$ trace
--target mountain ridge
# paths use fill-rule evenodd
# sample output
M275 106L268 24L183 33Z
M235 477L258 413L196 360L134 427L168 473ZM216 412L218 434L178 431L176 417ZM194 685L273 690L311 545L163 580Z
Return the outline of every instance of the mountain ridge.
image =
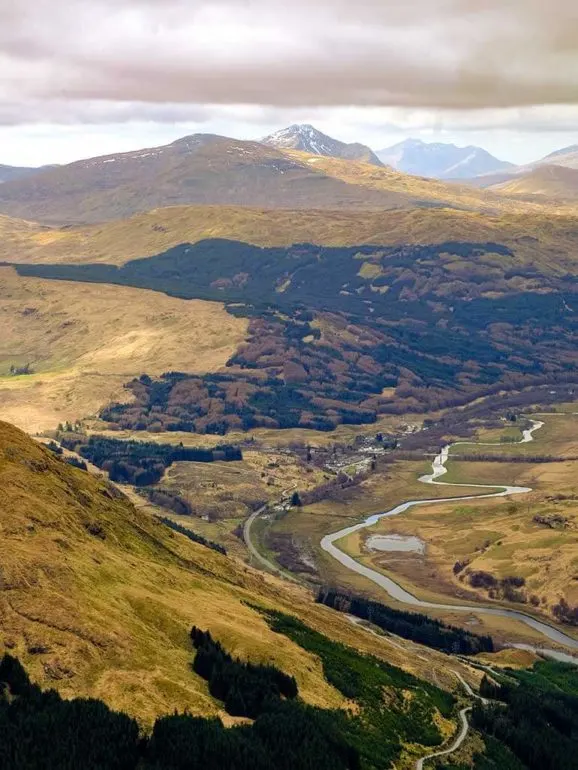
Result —
M453 144L445 143L426 143L419 139L409 138L390 147L378 151L377 155L382 162L404 172L439 179L467 179L486 173L493 173L514 167L514 164L500 160L482 148L474 146L459 147Z
M302 151L314 155L362 161L378 166L383 165L377 155L367 146L361 143L345 143L335 139L323 133L309 124L295 124L275 132L262 139L262 143L281 149L290 149Z
M309 156L296 157L261 142L239 140L208 134L198 134L182 138L168 145L80 160L65 166L43 170L27 178L4 183L0 188L0 211L10 216L50 223L84 223L116 219L163 206L185 204L255 206L266 208L367 208L386 209L416 204L410 193L367 189L332 176L315 167Z

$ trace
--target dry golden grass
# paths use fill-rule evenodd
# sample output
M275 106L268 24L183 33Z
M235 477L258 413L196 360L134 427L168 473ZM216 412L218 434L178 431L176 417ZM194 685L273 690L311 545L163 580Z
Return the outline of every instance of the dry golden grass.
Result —
M161 486L181 495L191 503L196 515L207 515L212 519L232 517L239 518L247 516L257 507L266 502L279 501L285 491L296 488L306 491L331 478L329 474L300 462L298 458L272 451L266 453L244 449L242 462L191 463L187 462L175 463L166 473Z
M241 240L263 246L285 246L297 242L312 242L333 246L369 243L388 245L407 243L423 244L450 241L499 242L513 249L518 259L534 262L553 272L577 269L574 258L577 242L575 212L542 205L530 211L510 209L480 212L477 197L467 211L454 208L428 208L381 211L277 210L223 206L179 206L157 209L128 218L95 225L60 228L49 228L6 217L0 218L0 260L19 262L106 262L120 265L134 258L157 254L180 243L218 237ZM385 172L370 166L371 174ZM467 188L468 195L483 193ZM439 185L455 194L456 188ZM403 177L404 183L415 178Z
M431 202L493 213L503 211L512 212L539 213L551 207L551 203L520 200L516 198L464 184L451 183L407 174L388 167L382 168L363 162L353 162L331 157L311 156L298 150L284 151L290 157L301 162L309 162L315 170L353 185L409 195L417 201ZM570 205L565 208L565 212L575 213L574 207Z
M319 661L286 638L272 632L259 613L248 606L250 602L296 614L313 628L449 688L456 685L450 669L459 669L473 682L477 674L433 651L378 638L350 624L345 616L313 603L307 592L256 572L236 560L216 554L163 527L91 474L72 468L14 427L0 422L0 560L2 564L2 591L0 595L0 651L8 649L21 658L35 681L58 689L64 696L95 696L149 724L157 715L187 709L196 714L216 714L219 708L189 665L193 654L187 634L192 624L207 628L234 654L256 661L268 661L295 675L306 701L330 708L345 705L342 697L325 681Z
M531 668L540 658L535 654L530 651L515 649L504 649L497 652L491 653L481 653L476 656L476 660L495 667L501 667L518 669Z
M247 322L229 315L219 303L181 300L150 291L113 286L82 284L19 277L11 268L0 268L0 417L21 426L30 432L53 428L61 421L82 418L92 414L108 402L123 397L123 386L128 380L145 372L152 375L174 370L201 373L220 369L245 337ZM22 365L30 362L35 373L31 376L7 377L11 365Z

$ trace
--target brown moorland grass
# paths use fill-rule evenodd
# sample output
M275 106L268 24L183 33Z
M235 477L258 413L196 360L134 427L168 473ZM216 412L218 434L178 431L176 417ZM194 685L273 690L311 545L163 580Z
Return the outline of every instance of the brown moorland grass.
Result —
M152 375L172 370L200 373L219 370L245 338L247 322L229 315L219 303L196 300L178 300L156 292L115 286L82 284L18 277L12 268L0 268L0 417L32 431L54 428L59 422L86 417L111 401L123 397L123 386L128 380L145 372ZM9 376L10 365L21 366L30 363L35 374L17 377Z
M449 688L455 686L454 668L476 683L480 675L436 652L375 637L351 625L344 616L313 603L307 593L196 544L156 523L144 510L139 510L102 480L70 466L12 426L0 422L0 554L3 590L0 595L0 652L7 648L21 659L34 679L44 687L54 687L66 696L95 696L149 724L158 715L188 708L193 714L218 714L219 707L208 694L206 684L189 667L193 655L187 633L193 624L209 629L233 654L256 661L271 662L296 676L304 700L327 708L345 705L342 697L324 680L320 661L285 637L272 632L251 603L294 614L319 631Z
M295 488L306 491L330 479L331 474L305 464L296 457L272 451L266 452L243 449L243 461L203 463L178 462L169 468L161 484L161 488L177 493L189 501L197 515L207 515L213 519L247 516L264 502L277 502L282 498L283 493Z
M367 243L394 245L405 243L428 244L449 241L497 242L513 248L517 259L534 263L550 271L577 270L572 254L576 249L576 215L572 212L560 213L559 209L545 206L530 212L461 210L453 208L416 208L384 211L308 210L272 210L223 206L191 206L159 208L127 218L90 226L50 227L0 216L0 260L15 262L104 262L121 265L132 259L156 254L184 242L195 242L207 238L224 238L241 240L261 246L285 246L300 242L311 242L329 246L352 245Z

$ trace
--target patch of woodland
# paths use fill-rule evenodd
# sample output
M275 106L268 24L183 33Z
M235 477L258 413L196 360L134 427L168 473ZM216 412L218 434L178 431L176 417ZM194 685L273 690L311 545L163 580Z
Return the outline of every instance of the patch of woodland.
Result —
M243 459L240 447L225 444L210 448L186 447L182 445L159 444L154 442L136 441L125 441L98 435L85 436L77 434L64 434L59 436L60 443L66 448L80 455L98 467L107 472L111 481L145 487L158 483L164 475L166 469L176 462L183 461L192 462L239 461Z
M341 423L372 423L379 415L418 412L461 406L484 396L552 382L576 371L578 317L570 310L578 285L573 277L546 275L533 265L521 264L510 249L495 243L448 243L432 245L368 246L327 248L305 243L281 248L262 248L234 241L208 240L192 245L186 243L154 257L132 261L120 268L106 265L17 265L21 274L138 286L178 296L220 300L228 303L229 312L251 318L248 339L230 360L228 375L199 377L166 375L150 384L133 380L129 387L136 397L135 405L113 405L102 414L115 426L144 430L184 430L217 434L260 427L306 427L329 431ZM395 387L395 395L383 394Z

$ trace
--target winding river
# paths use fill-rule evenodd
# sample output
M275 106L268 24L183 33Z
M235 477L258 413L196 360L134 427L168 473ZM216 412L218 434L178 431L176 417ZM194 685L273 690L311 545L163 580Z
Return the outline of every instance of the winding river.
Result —
M419 481L425 484L499 490L486 494L407 501L384 513L372 515L362 522L326 536L321 541L321 548L350 570L365 577L382 588L394 599L402 603L422 609L436 609L499 616L522 622L550 640L578 651L578 641L544 621L539 620L526 613L514 610L484 605L468 605L436 603L419 599L391 578L359 562L338 548L337 542L351 534L374 525L382 518L397 516L415 506L479 499L504 497L532 492L531 488L514 486L449 483L437 480L447 473L446 465L451 447L475 442L458 442L444 447L432 463L432 473L421 477ZM520 443L532 442L534 432L543 427L544 422L532 421L532 427L524 431ZM578 659L555 650L531 648L539 652L564 660L578 663ZM529 649L528 645L511 645ZM480 444L489 446L494 444Z

